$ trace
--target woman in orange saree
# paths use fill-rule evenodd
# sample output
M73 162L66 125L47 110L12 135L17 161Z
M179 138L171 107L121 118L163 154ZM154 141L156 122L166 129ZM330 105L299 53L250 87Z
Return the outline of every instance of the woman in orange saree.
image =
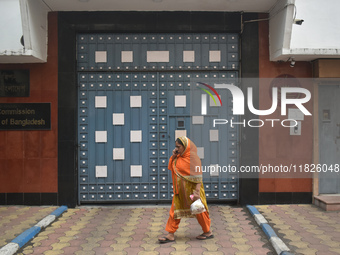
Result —
M167 224L165 229L168 233L166 236L158 239L160 243L173 242L175 239L174 234L179 227L180 219L186 217L196 217L204 233L196 237L197 239L204 240L209 239L214 237L210 229L211 222L204 189L202 181L201 162L197 154L197 148L193 142L187 137L183 136L178 138L176 141L176 147L173 151L173 155L170 157L168 168L172 171L173 189L174 194ZM190 208L191 203L200 198L205 207L206 211L202 213L194 215L191 213ZM192 193L194 196L192 201L190 197Z

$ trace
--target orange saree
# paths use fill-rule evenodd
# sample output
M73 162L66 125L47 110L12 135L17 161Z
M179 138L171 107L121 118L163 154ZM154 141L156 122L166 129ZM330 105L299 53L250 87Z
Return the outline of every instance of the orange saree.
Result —
M185 217L195 217L190 210L190 206L193 202L190 198L190 196L196 188L197 184L201 184L200 189L200 198L205 207L208 213L208 208L204 188L202 181L201 162L197 154L197 148L193 142L186 137L179 137L183 144L185 149L183 153L179 155L174 159L170 157L168 169L172 171L173 189L174 195L173 199L174 213L174 219L179 219Z

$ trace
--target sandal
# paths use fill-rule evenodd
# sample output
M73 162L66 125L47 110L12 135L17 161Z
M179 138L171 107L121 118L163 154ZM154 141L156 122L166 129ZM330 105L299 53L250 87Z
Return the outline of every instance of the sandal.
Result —
M166 243L173 242L176 240L171 240L166 237L161 237L165 240L161 240L159 239L157 240L161 243Z
M203 233L203 234L200 235L196 237L196 239L201 240L205 240L214 238L214 235L212 234L208 236Z

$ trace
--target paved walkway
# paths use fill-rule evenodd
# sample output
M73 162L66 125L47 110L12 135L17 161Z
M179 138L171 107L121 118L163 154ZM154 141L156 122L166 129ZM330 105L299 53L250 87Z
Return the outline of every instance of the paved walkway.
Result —
M31 241L20 250L17 254L78 254L82 255L93 254L97 255L112 254L209 254L246 254L271 255L276 254L271 245L246 208L232 206L210 205L210 210L212 221L212 229L216 238L204 241L194 239L201 231L196 219L183 219L176 235L176 242L164 244L159 244L157 238L165 234L164 229L168 216L169 206L110 206L70 208L56 221L42 231ZM340 212L326 212L313 205L267 205L255 207L268 221L277 234L291 250L292 254L304 254L331 255L340 254ZM57 208L58 207L46 207L0 206L0 248Z
M216 238L204 241L196 240L196 236L203 232L195 219L183 219L176 234L176 242L164 244L159 244L157 239L165 233L164 229L168 216L170 206L134 207L129 206L125 207L81 207L74 209L69 209L56 221L40 233L30 242L20 250L18 254L79 254L83 255L92 254L149 254L256 254L261 255L275 253L262 231L253 220L246 208L210 205L210 210L212 221L212 229ZM1 230L7 226L0 225L0 238L9 242L14 237ZM14 212L16 207L3 207L2 211L8 210ZM29 208L26 212L33 210Z
M8 207L4 206L0 206L0 248L12 240L17 236L23 232L31 227L47 215L58 207L38 207L16 206L10 206Z
M313 205L272 205L268 206L255 206L259 211L269 222L277 234L291 250L296 254L310 254L331 255L340 254L340 211L334 212L327 212Z

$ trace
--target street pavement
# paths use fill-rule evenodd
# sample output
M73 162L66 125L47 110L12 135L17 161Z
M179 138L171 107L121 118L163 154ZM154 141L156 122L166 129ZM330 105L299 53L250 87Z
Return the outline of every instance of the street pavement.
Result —
M157 239L166 233L164 228L168 218L169 206L130 206L82 206L75 208L70 208L55 221L19 250L17 254L77 254L82 255L93 254L97 255L106 254L205 254L241 254L271 255L276 254L266 236L245 207L222 205L209 205L212 222L212 228L215 238L202 241L194 238L203 232L195 219L182 219L179 229L176 233L176 242L160 244ZM291 250L292 254L340 254L340 212L326 212L313 205L264 205L255 207L266 218L277 234ZM50 207L0 206L0 248L57 208L58 207Z
M258 210L269 222L277 234L291 250L296 254L314 254L327 255L340 254L340 211L325 211L313 205L265 205L263 206L255 206Z

